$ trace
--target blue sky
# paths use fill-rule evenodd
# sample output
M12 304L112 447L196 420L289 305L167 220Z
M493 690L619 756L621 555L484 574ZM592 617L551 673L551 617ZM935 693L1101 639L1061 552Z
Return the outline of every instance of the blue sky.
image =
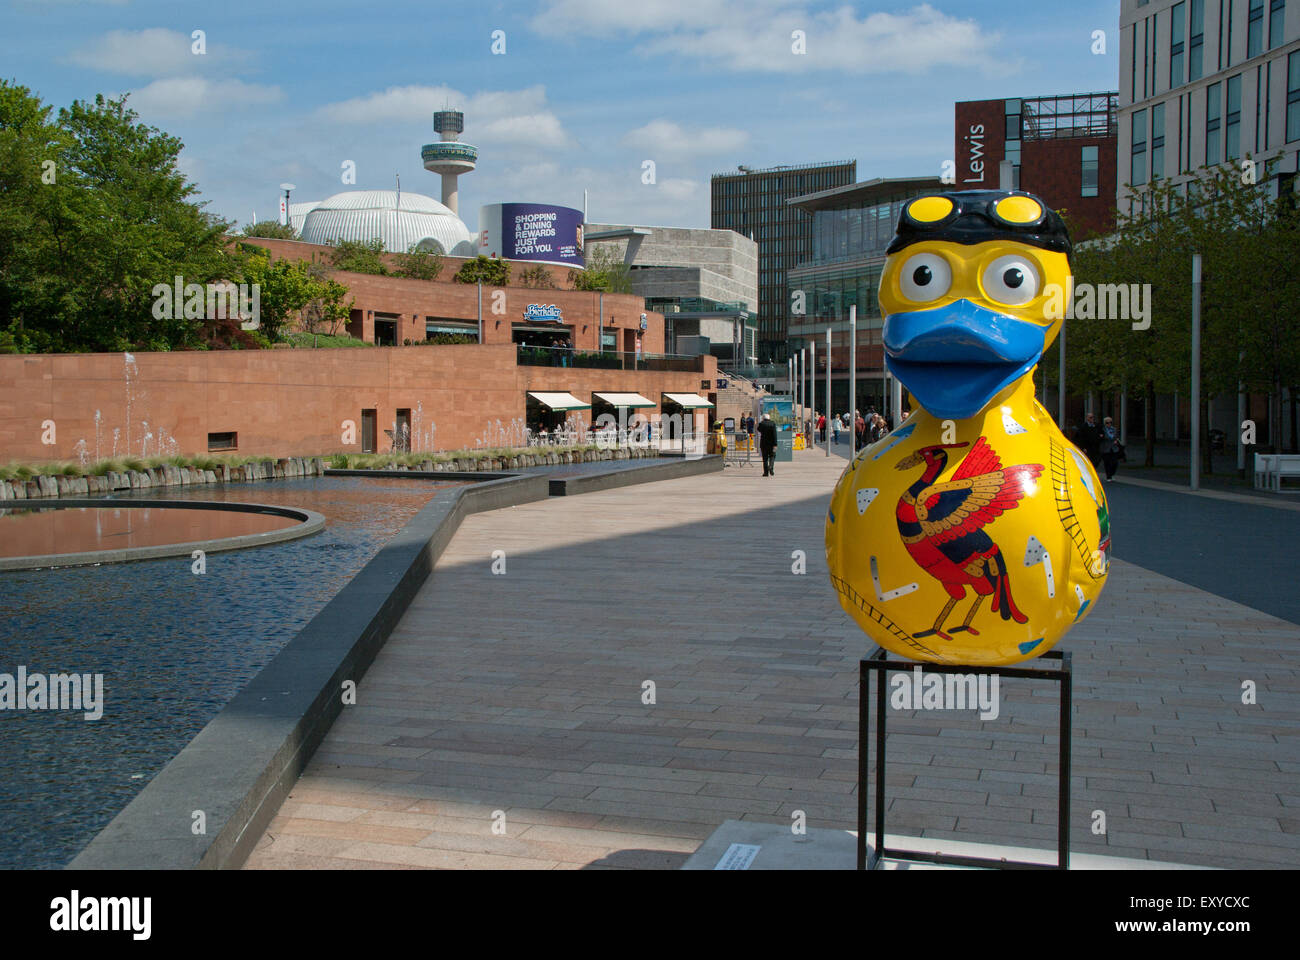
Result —
M434 138L430 113L446 103L467 113L464 140L480 147L479 169L461 179L460 215L474 231L479 204L512 200L580 205L586 187L591 221L707 227L709 175L736 167L856 158L860 179L935 173L952 152L953 103L960 100L1111 90L1117 86L1119 0L1037 3L1016 0L823 4L810 0L552 0L462 3L346 0L227 0L219 4L153 0L0 0L4 26L0 47L0 74L30 87L56 107L94 94L127 92L142 118L184 140L183 166L215 213L239 223L276 216L279 182L295 182L294 200L318 200L341 190L391 188L398 173L404 190L440 196L440 180L422 169L418 148ZM1092 53L1094 30L1106 30L1107 54ZM356 186L341 183L343 161L356 164ZM192 54L192 31L205 31L206 54ZM643 161L655 161L655 184L642 184ZM492 54L492 33L505 33L505 54ZM794 30L804 31L806 54L792 52Z

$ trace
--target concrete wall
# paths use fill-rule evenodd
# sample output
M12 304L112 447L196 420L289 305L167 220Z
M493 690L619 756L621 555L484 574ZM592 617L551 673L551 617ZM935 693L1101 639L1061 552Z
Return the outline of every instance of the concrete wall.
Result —
M659 402L663 392L697 393L716 376L716 360L700 357L701 369L688 373L517 366L513 344L381 348L137 353L131 366L123 354L0 355L0 462L93 459L112 456L207 453L209 433L237 432L239 455L298 456L361 451L361 410L376 409L378 450L389 449L383 430L392 428L398 407L412 410L412 444L415 450L473 448L490 426L525 417L526 391L567 391L590 403L592 390L638 392ZM343 444L343 422L356 423L355 443ZM45 421L53 421L52 445L41 441L51 435Z
M653 233L644 238L633 261L634 268L678 267L700 269L699 288L681 293L675 287L667 293L656 288L642 296L701 296L723 301L743 301L752 313L758 306L758 244L731 230L697 229L669 227L648 227ZM627 229L629 225L587 224L587 233ZM623 257L627 241L601 241ZM633 277L639 293L642 286L656 278L650 277L643 281L636 277L642 270L633 270ZM681 282L670 274L657 278L671 284Z

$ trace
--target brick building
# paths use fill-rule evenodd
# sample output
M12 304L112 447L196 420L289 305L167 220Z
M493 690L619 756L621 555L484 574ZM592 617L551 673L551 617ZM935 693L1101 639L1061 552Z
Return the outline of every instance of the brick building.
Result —
M1018 189L1039 195L1054 209L1067 215L1076 241L1113 230L1117 182L1118 92L960 102L955 104L954 153L956 182L949 190Z
M588 426L600 415L678 415L688 434L705 430L717 398L717 362L714 357L665 355L663 314L647 311L642 296L514 286L494 287L449 281L464 260L447 257L442 280L428 281L339 271L333 277L348 286L353 302L348 331L373 348L239 350L0 356L0 448L8 459L31 462L214 452L283 457L407 450L419 452L520 444L526 429ZM296 241L239 238L283 258L326 261L331 247ZM427 343L436 333L463 333L463 343ZM568 285L568 268L548 266L558 286ZM44 442L46 422L58 424L54 443Z
M347 285L354 303L346 331L361 340L387 346L423 342L435 333L460 333L482 344L502 344L571 339L575 350L637 353L658 354L665 352L663 315L646 310L644 299L637 295L588 292L569 289L534 289L520 286L494 287L458 283L451 280L465 259L445 257L443 270L437 282L339 271L333 278ZM274 257L328 262L332 247L295 241L242 237L240 241L268 249ZM560 288L569 287L568 268L543 265ZM526 265L512 264L515 275ZM556 311L538 310L555 306Z

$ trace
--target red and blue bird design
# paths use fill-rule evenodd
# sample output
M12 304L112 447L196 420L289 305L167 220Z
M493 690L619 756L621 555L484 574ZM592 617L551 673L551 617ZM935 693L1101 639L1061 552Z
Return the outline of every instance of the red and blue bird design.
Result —
M930 629L913 634L917 638L933 635L951 641L951 634L967 631L976 636L980 632L971 625L984 597L992 596L991 610L1005 619L1025 624L1027 618L1014 604L1003 552L983 528L1006 511L1015 508L1043 471L1042 464L1023 464L1004 468L998 455L982 435L947 482L935 482L948 464L948 450L966 447L967 442L925 446L901 460L895 468L903 471L924 464L924 474L901 495L896 508L897 527L907 552L924 570L942 584L950 598ZM944 625L955 604L966 597L966 587L974 588L975 598L962 624L945 632Z

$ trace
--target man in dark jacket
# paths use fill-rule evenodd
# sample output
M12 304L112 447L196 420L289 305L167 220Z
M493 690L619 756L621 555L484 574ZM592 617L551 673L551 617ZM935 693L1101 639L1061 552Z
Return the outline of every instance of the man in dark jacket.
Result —
M1100 460L1101 431L1096 422L1094 414L1088 413L1085 418L1085 423L1079 427L1076 436L1076 443L1083 451L1091 463L1096 467Z
M763 460L764 472L763 477L774 475L775 454L777 446L777 434L776 425L771 419L771 415L765 413L762 420L758 425L758 431L760 438L759 445Z

